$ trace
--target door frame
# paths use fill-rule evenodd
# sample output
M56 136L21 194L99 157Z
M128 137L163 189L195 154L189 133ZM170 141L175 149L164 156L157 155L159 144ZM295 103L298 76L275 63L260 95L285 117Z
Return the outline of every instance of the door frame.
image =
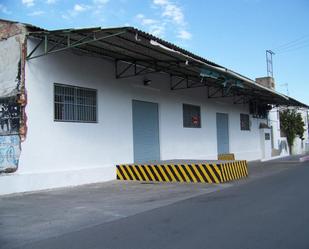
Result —
M159 160L161 160L161 123L160 108L160 104L157 102L151 101L144 99L132 98L131 101L131 112L132 121L131 119L132 129L132 154L133 162L135 162L134 149L134 135L133 118L133 102L135 101L149 103L156 104L157 106L158 124L158 135L159 153Z

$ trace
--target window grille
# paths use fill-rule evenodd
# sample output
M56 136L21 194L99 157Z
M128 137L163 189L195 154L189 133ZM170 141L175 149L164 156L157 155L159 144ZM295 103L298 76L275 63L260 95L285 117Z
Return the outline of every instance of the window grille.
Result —
M54 121L79 122L97 122L97 91L94 89L83 88L74 86L59 84L54 84Z
M201 119L200 110L200 106L189 105L187 104L183 104L183 126L186 128L201 128Z
M240 126L241 130L250 130L250 122L249 115L247 114L240 114Z

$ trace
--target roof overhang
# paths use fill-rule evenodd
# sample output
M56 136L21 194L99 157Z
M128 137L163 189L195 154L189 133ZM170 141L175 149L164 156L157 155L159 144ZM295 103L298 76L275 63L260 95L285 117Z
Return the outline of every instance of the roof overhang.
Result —
M96 28L74 29L66 29L50 31L45 30L33 32L29 32L26 36L40 40L37 45L28 55L27 60L69 49L72 49L87 53L115 59L117 69L117 63L124 63L128 65L122 68L115 77L125 77L130 69L134 67L134 76L148 73L163 72L171 75L171 89L173 90L207 86L211 89L208 97L238 97L240 102L247 100L254 100L264 104L280 105L304 107L308 106L296 100L260 85L248 78L219 65L194 54L175 45L132 27L103 28L97 27ZM37 49L42 46L44 49Z

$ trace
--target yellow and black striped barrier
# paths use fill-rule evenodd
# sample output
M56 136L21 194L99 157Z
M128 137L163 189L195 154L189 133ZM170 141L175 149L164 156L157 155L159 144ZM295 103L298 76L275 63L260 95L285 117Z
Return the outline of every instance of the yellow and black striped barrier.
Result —
M243 178L248 176L247 161L234 161L232 162L204 164L203 163L197 164L157 164L147 165L143 164L139 165L135 164L124 164L116 166L117 180L129 180L159 182L190 182L199 183L197 182L206 183L222 183Z
M224 154L218 154L218 160L235 160L235 155L232 153L228 153Z
M248 170L247 161L243 160L239 161L236 161L224 163L221 163L220 167L222 174L222 182L226 182L243 178L248 176Z

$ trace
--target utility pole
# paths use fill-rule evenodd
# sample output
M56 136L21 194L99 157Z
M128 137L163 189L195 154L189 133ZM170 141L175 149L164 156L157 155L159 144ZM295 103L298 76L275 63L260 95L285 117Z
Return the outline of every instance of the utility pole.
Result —
M273 55L275 55L275 53L271 50L266 50L266 55L267 71L267 75L268 77L272 77L273 79Z

